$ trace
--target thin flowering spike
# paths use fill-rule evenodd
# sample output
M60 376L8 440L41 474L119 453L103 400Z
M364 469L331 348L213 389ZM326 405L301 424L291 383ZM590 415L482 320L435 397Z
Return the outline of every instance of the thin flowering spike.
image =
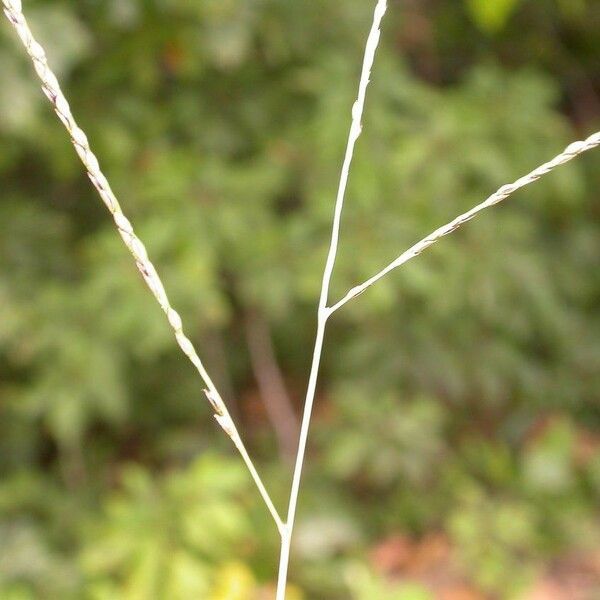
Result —
M291 488L285 532L282 538L276 600L285 600L291 541L309 430L327 322L329 314L327 306L330 285L338 249L342 214L346 190L356 142L362 131L362 118L370 76L380 38L380 27L387 8L387 0L378 0L374 10L372 25L366 42L357 98L351 109L352 119L335 204L330 244L323 275L318 310L317 327L311 367L304 408L298 447Z
M412 246L379 272L361 284L354 287L340 300L328 309L328 316L338 310L348 302L361 294L367 289L393 270L411 260L445 236L456 230L484 210L499 203L507 198L517 190L538 180L558 167L570 161L579 155L600 145L600 132L596 132L583 141L577 141L569 145L562 153L511 184L506 184L485 200L468 211L458 216L450 222L436 230Z
M192 343L184 334L181 317L171 305L161 280L147 253L145 246L137 236L130 222L123 213L121 207L99 165L98 159L92 151L86 135L76 122L56 77L49 67L44 49L35 39L23 14L21 0L2 0L5 14L16 31L33 63L36 72L42 84L42 88L60 120L68 132L75 150L85 167L88 176L113 218L117 229L125 244L134 258L137 267L150 290L165 313L181 349L198 371L207 387L206 395L215 413L215 417L219 425L230 438L241 455L280 531L284 528L282 522L246 450L235 425L219 393L207 372Z
M297 455L289 501L287 521L283 522L273 504L245 448L226 406L205 369L192 343L183 332L181 317L171 306L163 285L141 241L136 235L131 224L124 214L106 178L101 172L97 158L91 150L86 135L77 125L57 80L48 65L44 50L34 38L22 12L21 0L2 0L5 14L21 39L42 83L42 88L71 137L72 144L85 167L89 178L112 215L119 233L130 252L147 285L165 313L179 346L199 372L207 387L204 391L218 424L231 439L242 457L262 497L278 527L281 537L281 549L276 600L284 600L285 596L291 541L308 434L327 322L332 313L336 311L394 269L409 261L440 239L458 228L483 210L500 202L518 189L533 182L578 155L600 145L600 132L590 136L587 140L571 144L563 153L513 183L504 186L482 203L437 230L413 246L378 273L360 285L353 288L335 305L328 307L329 288L337 254L343 206L355 144L361 133L361 122L371 70L380 38L380 27L387 8L387 0L377 0L371 28L366 45L357 99L351 110L352 119L335 206L330 245L323 276L318 311L317 330Z

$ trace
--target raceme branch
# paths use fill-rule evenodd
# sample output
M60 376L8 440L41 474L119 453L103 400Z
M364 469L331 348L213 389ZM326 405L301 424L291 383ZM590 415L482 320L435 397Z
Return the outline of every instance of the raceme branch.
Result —
M333 313L392 271L415 257L443 237L451 233L485 209L499 203L520 188L534 182L554 169L581 154L600 145L600 131L585 140L571 144L558 156L511 184L505 185L483 202L441 227L407 250L383 269L361 284L353 287L340 301L328 307L329 290L338 250L342 213L355 144L361 133L361 122L369 79L380 37L380 27L387 8L387 0L378 0L365 50L357 98L352 108L352 120L335 205L330 244L323 275L317 317L317 329L290 495L286 522L282 521L249 456L228 410L192 344L184 333L180 316L171 306L163 285L141 242L121 208L89 145L86 135L78 126L56 78L49 66L43 49L33 36L22 11L21 0L2 0L5 14L19 35L42 83L42 88L71 137L72 144L84 165L90 179L113 217L118 231L134 259L148 286L165 313L181 349L196 368L207 387L205 394L211 405L218 423L231 439L242 457L281 534L281 548L277 589L277 600L285 600L290 549L310 424L327 322Z
M285 533L282 537L277 592L276 600L285 600L285 594L291 542L306 448L312 413L327 321L330 313L327 307L330 285L338 248L342 213L345 195L355 144L362 131L361 122L370 75L380 38L380 26L387 9L387 0L378 0L374 13L372 25L367 39L359 84L358 97L352 108L352 119L335 205L330 245L322 280L317 319L317 329L307 391L306 396L297 453L290 494Z
M383 269L367 280L349 290L345 296L335 304L329 308L329 314L334 313L348 302L361 294L367 289L393 270L411 260L445 236L456 230L484 210L504 200L517 190L536 181L556 168L570 161L579 155L600 145L600 132L596 132L583 141L579 141L572 143L560 154L514 182L503 186L484 201L433 232L409 248Z
M38 76L42 83L42 89L54 108L56 113L71 137L71 141L94 186L113 217L118 231L133 257L147 285L166 315L180 348L196 368L207 387L205 394L214 411L214 416L220 426L231 439L244 461L262 497L280 532L284 529L282 521L246 449L227 408L191 342L184 332L180 315L172 308L158 273L148 257L145 246L137 236L130 222L124 214L106 178L102 172L97 158L91 150L87 137L73 117L69 104L61 90L57 79L48 64L45 51L33 36L22 10L21 0L3 0L5 14L15 29L32 61Z

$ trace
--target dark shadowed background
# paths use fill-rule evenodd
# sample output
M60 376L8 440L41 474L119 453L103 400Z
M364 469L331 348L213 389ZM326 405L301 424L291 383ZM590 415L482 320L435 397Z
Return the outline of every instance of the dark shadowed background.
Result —
M337 312L329 327L292 560L290 600L322 600L586 600L600 597L600 150L576 160L494 208ZM0 23L0 597L4 599L244 600L272 598L278 550L278 535L235 452L214 422L195 371L180 353L159 307L150 295L41 91L24 52L6 21ZM285 504L315 326L316 308L337 182L374 2L370 0L24 0L24 8L120 201L145 243L190 334L235 416L279 507ZM332 299L336 300L426 234L600 126L600 3L590 0L391 0L384 26L348 193Z

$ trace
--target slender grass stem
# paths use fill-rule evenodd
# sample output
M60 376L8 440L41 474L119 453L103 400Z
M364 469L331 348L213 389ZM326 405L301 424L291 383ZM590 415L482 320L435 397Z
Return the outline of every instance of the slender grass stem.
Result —
M482 202L431 233L404 252L384 268L361 284L354 287L340 300L330 308L331 313L335 312L351 300L355 298L389 273L417 256L440 239L456 230L484 210L499 203L507 198L517 190L538 180L558 167L570 161L579 155L600 145L600 131L589 136L586 140L573 142L562 152L551 160L543 164L511 184L506 184Z
M253 463L248 454L233 420L226 406L189 338L184 333L181 317L171 305L162 282L153 264L149 259L145 246L137 236L130 222L124 214L118 201L100 167L98 159L92 151L87 137L76 121L55 75L49 66L44 49L33 36L22 10L21 0L3 0L4 13L20 38L42 84L42 89L53 106L57 115L69 134L74 147L87 172L88 176L114 219L116 227L150 290L165 313L180 348L195 367L207 387L205 394L214 411L217 422L230 438L241 455L260 493L280 532L284 529L282 521Z
M300 435L289 501L285 536L283 534L278 577L277 600L285 600L291 543L307 443L326 329L327 321L331 312L327 307L330 285L338 249L342 214L346 190L356 142L361 133L361 122L370 75L380 37L380 25L387 8L387 0L379 0L375 8L372 26L367 39L360 79L357 99L352 108L352 120L336 198L330 244L322 280L317 319L317 329L301 427Z
M332 306L328 306L329 291L338 251L343 207L355 145L361 133L361 123L371 71L379 42L381 23L387 9L387 0L378 0L374 12L373 20L366 44L357 98L351 110L352 118L334 209L330 243L322 279L317 315L317 327L290 493L286 522L282 520L249 455L227 408L191 342L184 333L181 317L171 306L162 282L142 243L120 206L90 147L87 137L73 117L70 107L48 62L44 50L34 37L23 14L21 0L2 0L5 14L19 36L42 83L42 88L67 131L92 183L114 219L115 225L150 290L165 313L180 348L194 366L207 387L205 394L212 407L217 422L235 445L280 533L281 543L276 600L285 600L292 540L309 432L328 320L331 315L392 271L414 258L443 237L451 233L484 210L504 200L518 189L536 181L556 168L579 155L600 145L600 131L584 140L571 144L559 155L513 183L503 186L483 202L439 228L415 244L370 278L349 290L345 296Z

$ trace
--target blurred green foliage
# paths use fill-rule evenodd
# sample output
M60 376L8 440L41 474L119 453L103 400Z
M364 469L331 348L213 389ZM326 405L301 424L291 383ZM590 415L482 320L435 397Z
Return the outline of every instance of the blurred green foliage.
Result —
M388 573L369 552L397 531L417 540L434 531L448 539L458 578L485 596L515 598L560 558L598 550L598 497L600 493L600 289L599 156L593 154L568 165L468 226L350 304L331 324L301 506L290 597L420 600L437 596L431 582L403 567ZM9 26L0 27L0 594L9 600L40 598L134 599L207 597L216 600L272 597L278 538L244 471L213 423L195 373L179 353L161 313L146 290L45 100ZM300 410L315 323L316 305L336 185L372 2L235 0L30 0L24 7L114 188L153 258L177 309L240 420L246 438L281 506L285 501L290 470L282 463L256 389L243 323L257 313L265 320L292 398ZM600 5L586 0L433 0L390 3L351 179L333 295L336 299L428 232L552 156L599 125L600 111Z

